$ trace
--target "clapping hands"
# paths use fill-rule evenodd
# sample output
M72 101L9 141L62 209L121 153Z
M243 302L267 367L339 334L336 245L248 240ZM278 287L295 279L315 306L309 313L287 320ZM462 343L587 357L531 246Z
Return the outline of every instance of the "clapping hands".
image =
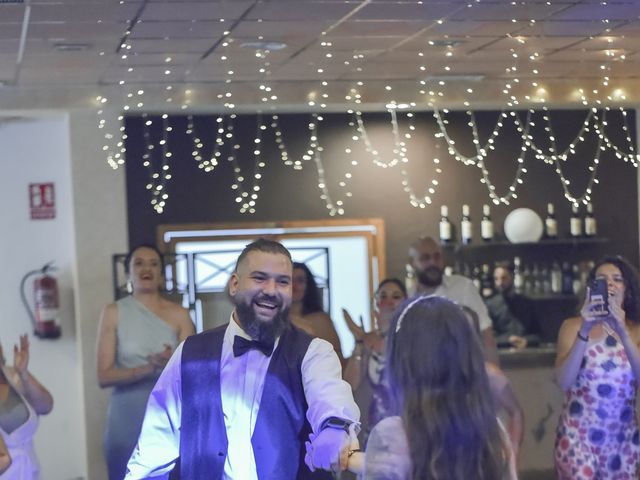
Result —
M173 348L168 344L164 344L164 349L160 352L152 354L147 357L149 364L153 366L154 370L159 371L163 369L166 365L168 361L171 357L173 353Z

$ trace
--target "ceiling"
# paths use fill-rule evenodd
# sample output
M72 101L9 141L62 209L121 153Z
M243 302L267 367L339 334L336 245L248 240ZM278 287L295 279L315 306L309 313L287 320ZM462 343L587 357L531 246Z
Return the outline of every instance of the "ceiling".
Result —
M429 106L474 108L545 103L552 105L613 104L636 105L640 103L640 0L627 1L513 0L428 0L422 1L346 0L42 0L24 1L0 0L0 109L47 108L79 108L95 105L99 95L113 106L153 110L234 108L253 110L262 108L339 109L360 102L361 110L394 102Z

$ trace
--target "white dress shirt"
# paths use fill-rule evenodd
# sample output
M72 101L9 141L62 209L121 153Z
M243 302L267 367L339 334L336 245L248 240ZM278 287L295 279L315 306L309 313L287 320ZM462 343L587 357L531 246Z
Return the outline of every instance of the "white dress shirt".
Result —
M224 334L221 357L220 383L223 412L228 441L228 447L223 480L258 480L255 458L250 444L259 410L267 370L271 359L258 350L251 350L236 358L233 353L233 343L235 335L250 338L232 318ZM150 396L138 444L128 464L127 480L147 478L168 478L168 473L175 467L175 461L179 455L181 410L181 366L182 344L180 344L166 366ZM305 396L308 404L307 418L314 432L318 432L321 424L326 418L334 416L355 422L359 421L359 410L353 399L350 387L342 378L341 365L330 343L315 337L311 342L302 362L301 371ZM278 347L277 340L274 348Z
M481 331L492 328L492 322L485 304L476 287L471 280L463 276L455 275L447 275L443 276L442 282L432 294L445 297L459 304L467 307L473 310L479 316L479 327Z

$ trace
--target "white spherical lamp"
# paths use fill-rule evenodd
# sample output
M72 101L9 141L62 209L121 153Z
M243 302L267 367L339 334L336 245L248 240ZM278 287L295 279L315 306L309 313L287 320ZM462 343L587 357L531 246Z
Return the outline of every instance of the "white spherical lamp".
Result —
M543 231L543 222L539 215L531 209L527 208L518 208L509 213L505 219L504 224L504 233L508 240L513 243L534 242L538 241L542 237Z

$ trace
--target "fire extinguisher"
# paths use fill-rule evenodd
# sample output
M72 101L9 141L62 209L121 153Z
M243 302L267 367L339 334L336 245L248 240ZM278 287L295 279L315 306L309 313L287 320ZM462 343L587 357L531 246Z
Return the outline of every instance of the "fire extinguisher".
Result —
M54 269L53 262L49 262L40 269L31 271L24 275L21 281L20 290L22 301L30 317L34 330L34 334L40 338L57 338L61 335L61 331L59 323L59 295L57 279L48 273ZM32 309L28 301L25 292L25 286L29 278L34 275L38 275L33 282L33 292L34 308Z

